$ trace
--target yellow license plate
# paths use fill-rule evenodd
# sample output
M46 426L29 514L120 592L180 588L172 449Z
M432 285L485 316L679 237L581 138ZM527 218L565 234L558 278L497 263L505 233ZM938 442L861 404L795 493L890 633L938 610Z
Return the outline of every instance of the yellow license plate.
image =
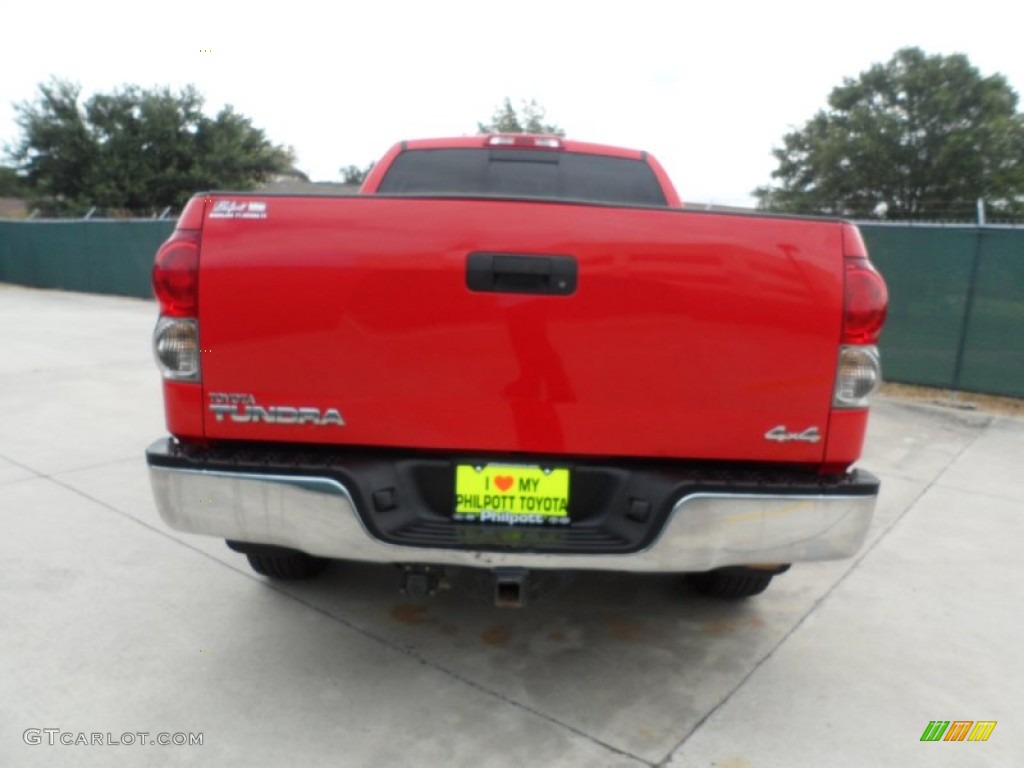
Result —
M487 523L536 525L569 523L569 470L564 468L543 468L535 466L489 464L483 465L460 464L456 466L454 519L462 521L474 521Z

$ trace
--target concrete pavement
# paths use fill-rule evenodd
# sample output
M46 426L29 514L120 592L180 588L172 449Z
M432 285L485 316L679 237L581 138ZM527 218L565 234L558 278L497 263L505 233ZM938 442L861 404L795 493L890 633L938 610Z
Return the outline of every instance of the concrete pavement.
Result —
M1024 753L1024 619L1021 615L1024 566L1016 549L1024 540L1024 421L879 400L874 410L863 465L883 477L883 494L868 543L851 561L796 566L756 599L734 604L702 600L677 578L604 574L553 574L542 598L521 611L497 610L486 599L478 572L456 572L451 590L421 603L400 596L392 567L338 563L317 581L281 587L259 578L220 541L174 533L161 524L150 497L142 451L164 431L159 381L148 343L156 312L152 302L0 286L0 680L0 766L84 765L603 766L1016 766ZM919 742L929 720L998 720L986 743ZM202 734L203 745L148 744L163 734ZM59 732L72 741L98 733L103 744L61 745ZM25 744L28 729L38 729L40 744Z

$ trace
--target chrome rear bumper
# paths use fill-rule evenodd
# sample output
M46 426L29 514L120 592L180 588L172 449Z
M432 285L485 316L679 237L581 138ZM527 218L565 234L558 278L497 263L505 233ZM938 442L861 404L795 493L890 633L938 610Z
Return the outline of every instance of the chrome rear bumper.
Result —
M159 513L168 526L177 530L241 541L287 547L330 558L382 562L484 567L512 567L650 572L702 571L729 565L772 564L838 559L855 554L865 539L877 499L875 495L789 495L746 493L697 493L686 496L673 506L664 526L651 544L640 551L618 554L556 553L517 551L482 551L397 545L377 539L364 527L349 490L334 478L178 468L150 465L149 474Z

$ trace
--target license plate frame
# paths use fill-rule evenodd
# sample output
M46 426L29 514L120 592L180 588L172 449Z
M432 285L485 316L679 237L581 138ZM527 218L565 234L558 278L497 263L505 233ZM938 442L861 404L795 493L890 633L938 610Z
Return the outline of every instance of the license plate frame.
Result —
M548 525L563 526L571 524L571 471L568 467L546 466L497 462L482 463L456 463L454 470L454 492L453 519L457 522L471 522L492 524L541 526Z

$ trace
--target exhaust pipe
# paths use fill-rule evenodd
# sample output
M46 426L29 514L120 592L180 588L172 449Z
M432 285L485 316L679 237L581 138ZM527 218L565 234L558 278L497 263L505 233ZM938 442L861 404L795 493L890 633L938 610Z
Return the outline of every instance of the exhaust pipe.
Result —
M519 608L526 604L527 596L529 571L525 569L511 568L503 568L493 570L494 594L494 602L496 607L507 608Z

